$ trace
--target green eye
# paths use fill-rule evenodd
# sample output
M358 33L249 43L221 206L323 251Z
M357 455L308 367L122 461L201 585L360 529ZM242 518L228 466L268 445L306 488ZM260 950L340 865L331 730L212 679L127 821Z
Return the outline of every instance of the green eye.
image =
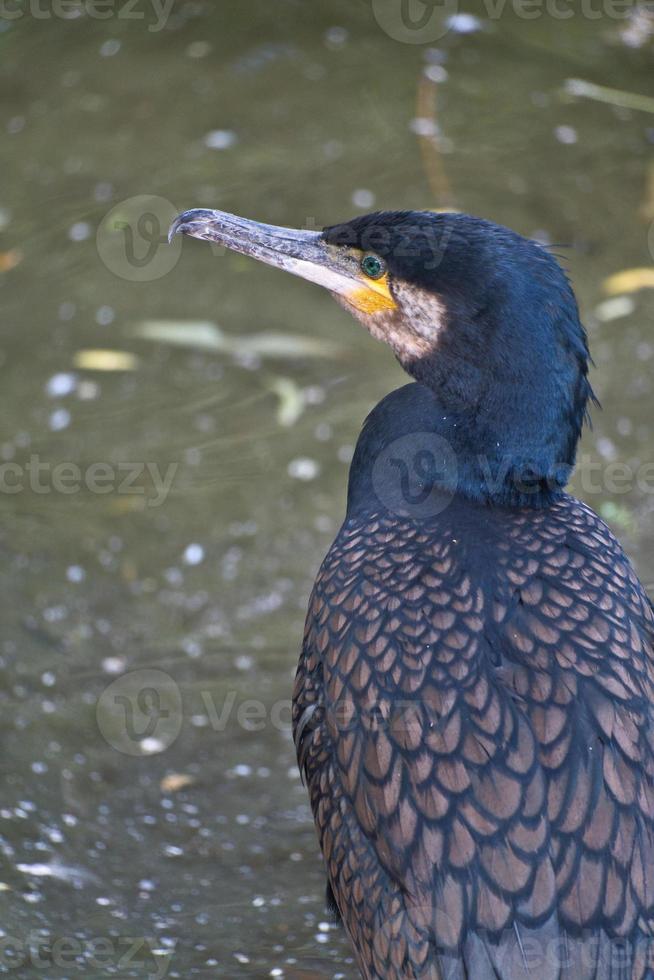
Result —
M367 254L362 259L360 264L362 270L367 277L374 279L378 279L382 277L386 270L385 264L381 258L373 254Z

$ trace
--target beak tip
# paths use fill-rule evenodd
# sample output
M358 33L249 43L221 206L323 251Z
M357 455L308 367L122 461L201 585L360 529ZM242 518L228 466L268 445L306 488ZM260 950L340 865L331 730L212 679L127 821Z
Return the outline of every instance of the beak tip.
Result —
M201 227L203 222L212 217L213 213L204 209L192 209L183 212L177 215L171 224L168 233L168 243L171 243L176 234L189 234L193 237L202 237L198 235L193 235L193 228L197 229Z

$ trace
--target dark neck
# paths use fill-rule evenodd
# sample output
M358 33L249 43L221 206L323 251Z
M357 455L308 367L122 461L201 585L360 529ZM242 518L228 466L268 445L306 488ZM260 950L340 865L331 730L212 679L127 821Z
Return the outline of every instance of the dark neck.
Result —
M350 471L348 498L348 517L361 511L382 510L423 519L442 511L456 495L482 504L509 507L545 507L561 495L572 469L577 436L561 440L560 430L557 448L544 443L531 446L526 438L524 413L507 401L497 418L482 406L451 409L453 398L446 407L442 396L423 384L413 383L392 392L377 405L365 422L357 444Z

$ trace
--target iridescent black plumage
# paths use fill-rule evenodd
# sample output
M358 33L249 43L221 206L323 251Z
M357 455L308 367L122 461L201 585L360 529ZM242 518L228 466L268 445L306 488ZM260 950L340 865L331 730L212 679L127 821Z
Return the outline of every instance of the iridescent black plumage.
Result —
M565 493L589 396L586 341L571 288L556 262L544 249L506 229L463 215L404 212L366 216L316 235L260 226L212 211L182 214L173 228L225 244L327 286L378 339L385 340L416 381L384 397L365 422L351 465L346 519L322 565L311 598L294 695L294 727L299 763L307 782L330 887L365 980L528 980L654 980L654 616L652 607L618 542L592 509ZM383 276L361 258L371 251L387 265ZM357 272L374 269L373 283Z

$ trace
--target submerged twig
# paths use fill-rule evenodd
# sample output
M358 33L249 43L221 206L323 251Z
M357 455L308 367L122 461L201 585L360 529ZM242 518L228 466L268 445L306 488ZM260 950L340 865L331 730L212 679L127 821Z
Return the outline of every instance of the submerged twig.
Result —
M596 101L620 107L654 113L654 97L601 86L582 79L573 78L565 80L564 91L569 95L586 98Z
M430 188L439 209L448 210L454 208L454 194L444 165L441 144L441 134L437 119L437 104L438 82L423 71L418 83L415 131L418 137L424 168Z

